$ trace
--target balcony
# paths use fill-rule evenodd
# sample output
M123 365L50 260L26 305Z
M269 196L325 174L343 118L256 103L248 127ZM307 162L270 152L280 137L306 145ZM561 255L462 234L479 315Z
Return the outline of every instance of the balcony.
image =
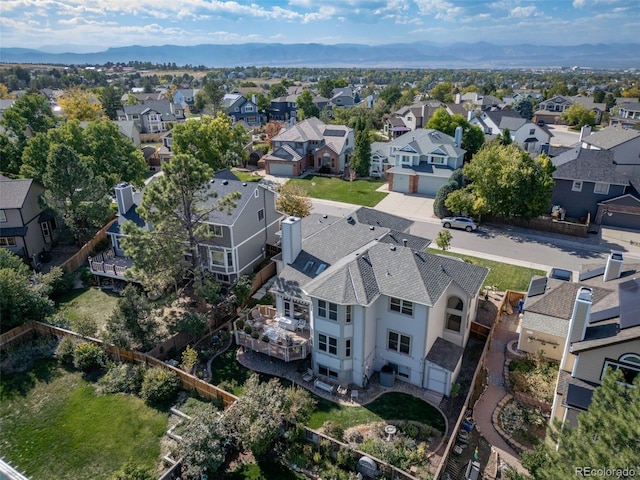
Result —
M129 258L116 255L113 249L109 249L92 257L88 257L89 268L92 274L116 279L125 280L125 271L133 265L133 260Z
M272 307L259 305L244 316L234 322L235 337L237 345L253 350L284 361L289 362L305 359L310 354L310 330L307 322L285 317L276 317L276 310Z

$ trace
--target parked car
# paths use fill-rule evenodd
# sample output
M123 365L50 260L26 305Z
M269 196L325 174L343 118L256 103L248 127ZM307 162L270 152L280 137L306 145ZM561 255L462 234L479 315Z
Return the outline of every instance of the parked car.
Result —
M477 223L471 218L467 217L446 217L441 219L441 223L443 227L448 228L454 228L463 229L469 232L477 229L478 227Z

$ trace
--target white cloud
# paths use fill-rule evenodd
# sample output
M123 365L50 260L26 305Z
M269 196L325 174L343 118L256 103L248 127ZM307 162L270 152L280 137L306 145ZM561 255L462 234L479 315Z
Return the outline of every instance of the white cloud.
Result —
M436 19L445 20L453 20L462 15L464 9L460 6L456 6L452 3L446 0L414 0L421 14L424 15L429 16L433 15Z
M584 7L587 2L587 0L573 0L573 2L572 4L574 8L580 9Z
M512 9L509 16L516 18L524 18L529 17L535 15L537 10L535 6L529 6L525 7L517 7Z

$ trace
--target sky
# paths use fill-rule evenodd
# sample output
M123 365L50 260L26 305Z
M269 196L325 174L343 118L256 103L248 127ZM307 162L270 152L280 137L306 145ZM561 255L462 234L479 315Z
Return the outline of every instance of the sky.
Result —
M640 0L275 0L0 0L0 46L7 47L40 48L51 52L68 51L81 53L103 51L110 47L129 46L264 43L319 43L323 44L354 43L371 45L401 42L426 41L445 44L482 41L502 45L530 43L536 45L574 45L586 43L640 43Z

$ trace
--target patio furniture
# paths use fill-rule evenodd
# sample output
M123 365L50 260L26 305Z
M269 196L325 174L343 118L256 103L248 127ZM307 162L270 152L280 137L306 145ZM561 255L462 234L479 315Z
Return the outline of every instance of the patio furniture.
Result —
M318 379L317 378L314 382L314 386L331 394L333 394L335 389L335 386L322 381Z
M297 323L296 330L299 331L304 331L304 330L306 327L306 321L302 320L299 320Z
M338 385L337 390L338 395L346 396L348 389L346 385L342 384L340 385Z
M311 382L314 378L314 373L312 369L310 368L308 368L306 373L302 377L305 382Z
M252 319L256 320L260 319L261 315L259 310L256 309L251 312Z
M358 401L359 391L357 390L351 390L351 400L352 402L356 402Z
M289 331L295 331L296 329L296 321L295 323L292 319L285 317L278 317L277 320L280 327L285 329Z

